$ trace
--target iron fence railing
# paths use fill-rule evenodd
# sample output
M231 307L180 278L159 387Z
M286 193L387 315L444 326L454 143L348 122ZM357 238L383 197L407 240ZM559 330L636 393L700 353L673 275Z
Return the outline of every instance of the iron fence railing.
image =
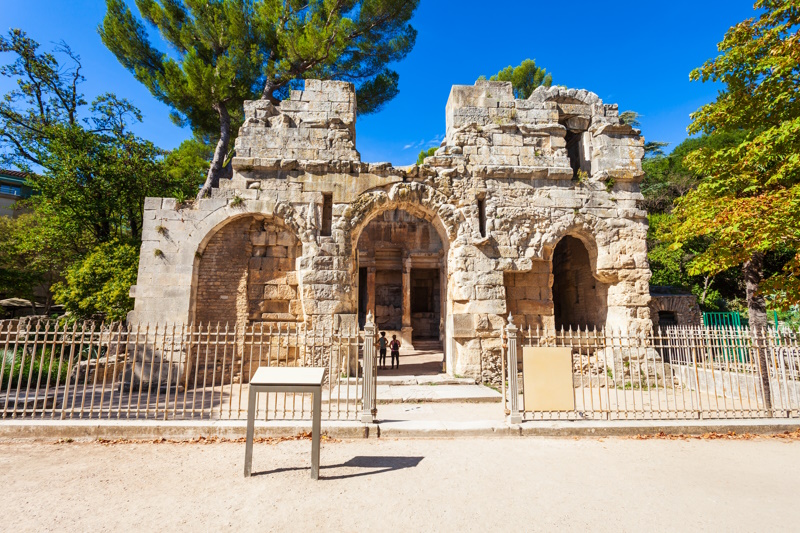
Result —
M358 419L362 405L363 382L359 357L361 338L356 328L312 329L296 323L259 323L246 325L139 325L128 327L121 323L107 324L88 322L69 324L63 321L0 321L0 418L79 419L245 419L249 380L259 366L322 366L327 369L323 403L323 417L330 419ZM271 419L306 419L311 417L311 399L309 395L290 393L260 394L257 417Z
M799 417L800 413L800 336L797 331L768 329L757 332L746 328L720 327L668 327L643 335L627 335L618 331L596 330L559 330L528 329L509 336L508 356L525 346L571 347L572 351L575 409L570 411L523 412L523 419L657 419ZM508 379L516 382L519 372L525 371L521 360L516 368L509 367ZM512 404L512 413L519 408L521 399L508 396L505 401Z

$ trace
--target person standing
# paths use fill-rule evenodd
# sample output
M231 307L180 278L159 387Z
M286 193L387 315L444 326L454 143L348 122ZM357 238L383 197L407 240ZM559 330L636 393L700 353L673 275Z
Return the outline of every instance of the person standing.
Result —
M399 368L399 350L402 344L397 340L396 335L393 335L391 343L389 345L391 352L391 359L392 369L396 368L395 367L395 360L398 370Z
M386 332L381 330L380 335L378 340L379 354L379 364L381 369L385 369L385 363L387 347L389 343L386 337Z

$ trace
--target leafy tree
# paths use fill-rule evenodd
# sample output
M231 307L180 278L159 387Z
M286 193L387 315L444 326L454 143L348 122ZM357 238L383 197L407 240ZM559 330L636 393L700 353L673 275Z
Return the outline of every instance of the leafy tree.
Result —
M194 196L199 184L197 155L203 153L200 147L181 149L169 157L172 168L167 169L163 150L129 132L130 122L142 120L140 112L128 102L111 94L102 95L88 107L80 91L80 58L63 43L55 48L67 57L62 65L56 53L40 52L38 44L19 30L11 30L7 39L0 37L0 50L14 55L12 62L0 67L0 73L16 81L16 89L5 95L0 105L0 156L4 162L29 170L28 181L36 194L21 203L33 212L11 222L4 221L0 238L0 290L14 296L32 297L34 288L42 286L46 289L61 278L63 272L100 244L113 241L137 245L140 240L144 198L148 196ZM29 172L34 165L40 172Z
M800 302L800 222L800 100L796 97L800 90L800 9L794 1L760 0L754 6L761 12L757 19L749 19L731 28L719 46L721 54L690 74L693 80L722 82L726 85L715 101L704 106L692 115L691 133L706 133L712 139L727 135L743 135L736 146L707 146L694 151L686 157L686 165L703 178L698 187L679 199L673 235L679 245L702 234L714 239L708 249L693 260L693 271L715 273L741 264L747 287L747 301L751 326L766 327L765 295L769 295L780 308ZM763 279L765 255L786 247L795 252L782 271Z
M750 327L761 329L767 326L765 295L777 306L785 308L800 301L800 140L800 31L800 8L795 0L758 0L754 7L760 11L757 18L746 20L729 29L719 47L721 54L691 73L691 80L722 82L725 87L714 101L693 112L689 133L707 133L711 138L728 133L742 133L743 139L734 147L705 147L690 153L685 160L688 167L703 178L697 187L678 200L672 233L678 247L699 236L711 237L711 245L692 261L692 272L717 273L741 265L745 285ZM789 249L792 256L780 272L765 277L764 265L767 254ZM768 409L771 404L765 355L759 352L764 399Z
M99 245L81 261L75 263L66 270L64 282L59 282L53 287L57 301L65 305L66 310L78 317L103 316L110 321L120 321L125 319L128 311L133 308L133 300L129 295L130 287L136 282L139 256L137 247L119 241L111 241Z
M424 159L431 156L435 155L436 150L437 151L438 147L434 146L427 149L421 150L416 161L416 165L421 165L424 163Z
M69 239L64 239L74 228L62 226L54 215L46 210L39 210L34 213L26 213L15 219L0 217L0 294L34 300L34 290L38 287L43 288L46 295L43 312L49 314L52 303L50 288L60 277L61 273L73 262L79 258L78 252L66 241L75 241L74 237Z
M102 40L124 66L160 100L171 107L173 119L180 125L189 125L195 134L217 139L206 181L197 198L205 196L218 184L231 148L231 140L242 119L242 101L262 96L275 102L284 97L294 81L307 78L338 79L356 83L359 113L373 112L397 94L399 76L385 66L404 57L414 45L417 32L408 24L419 0L330 0L309 2L293 0L135 0L145 22L159 31L161 38L171 46L171 53L163 53L152 45L144 23L134 16L123 0L107 0L107 13L99 29Z
M662 153L646 152L642 167L646 174L641 185L641 192L645 198L644 207L651 213L671 213L676 200L697 187L702 177L687 165L685 160L687 155L700 149L721 149L727 147L735 147L743 137L742 132L722 133L714 136L704 135L697 137L685 139L668 156ZM652 144L666 145L657 141Z
M33 294L33 289L38 279L35 272L26 267L26 262L17 252L15 235L19 220L8 217L0 217L0 298L18 297L23 298L31 298Z
M213 148L201 139L193 138L182 142L180 146L167 154L164 161L166 170L172 182L184 184L188 187L194 185L195 190L201 187L205 180L213 153ZM176 198L181 202L187 201L186 190L177 189L168 195Z
M511 81L515 98L522 99L527 99L537 87L542 86L549 87L552 83L552 76L544 69L536 66L535 60L525 59L517 67L508 66L489 78L492 81ZM478 79L485 79L484 75Z
M54 126L77 126L79 122L79 109L87 104L77 87L83 82L80 59L63 41L57 45L52 53L39 51L39 45L19 29L11 29L7 38L0 35L0 53L9 53L15 56L13 62L0 66L0 75L16 81L16 89L5 94L0 104L0 163L6 166L28 168L32 165L45 166L44 156L47 152L47 143L50 137L50 128ZM64 56L65 60L60 63L57 56Z

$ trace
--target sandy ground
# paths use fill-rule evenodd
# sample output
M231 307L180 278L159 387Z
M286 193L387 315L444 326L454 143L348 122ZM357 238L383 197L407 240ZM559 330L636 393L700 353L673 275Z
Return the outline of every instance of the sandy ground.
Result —
M52 444L0 443L0 469L3 485L0 501L0 529L7 531L111 531L242 530L251 526L260 531L420 531L551 530L676 531L699 530L754 531L795 529L800 519L797 497L800 492L800 442L765 439L743 441L509 438L445 440L366 440L323 443L321 480L309 479L309 440L256 444L253 467L258 476L242 478L244 445L240 443L192 444L124 444L70 443Z

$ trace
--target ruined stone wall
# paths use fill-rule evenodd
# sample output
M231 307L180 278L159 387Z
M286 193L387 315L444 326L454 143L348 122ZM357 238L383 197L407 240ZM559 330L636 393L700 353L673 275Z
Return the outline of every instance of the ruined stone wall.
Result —
M253 255L249 258L248 281L248 319L252 322L267 322L304 321L303 308L299 293L297 275L295 270L297 258L301 250L297 239L290 230L265 221L256 221L250 228L249 237Z
M526 100L514 100L510 83L481 81L472 86L453 86L446 109L446 137L440 149L422 165L396 169L388 163L364 163L355 149L355 93L350 83L307 81L305 91L296 91L277 107L262 100L245 104L245 122L237 139L233 179L223 181L210 197L185 208L168 199L146 199L139 278L132 292L137 302L129 321L194 321L201 309L191 305L200 287L195 253L203 250L209 235L231 219L249 214L273 221L298 240L295 286L279 295L310 326L354 326L358 310L359 240L372 222L384 213L402 210L431 225L430 242L441 241L445 279L445 347L448 371L488 381L499 380L502 329L510 311L527 324L554 325L552 264L556 247L567 235L580 240L586 251L581 287L602 286L602 317L584 313L578 320L604 321L604 325L633 333L651 328L648 285L650 273L646 257L646 213L637 207L644 141L637 130L619 122L617 105L607 105L589 91L560 88L539 88ZM326 196L332 204L331 221L323 220ZM267 281L263 292L253 289L253 302L266 295ZM249 320L259 319L247 298ZM330 222L330 235L322 233ZM154 248L164 253L156 258Z
M515 319L515 324L524 331L529 327L534 330L538 327L544 329L551 329L555 328L551 283L551 268L549 263L544 261L534 261L530 270L523 272L505 272L504 277L507 310Z
M659 312L663 311L674 313L676 324L682 326L698 326L703 324L702 312L698 303L697 297L691 294L672 294L656 293L651 295L650 307L651 311L651 317L655 328L663 325L659 323Z

